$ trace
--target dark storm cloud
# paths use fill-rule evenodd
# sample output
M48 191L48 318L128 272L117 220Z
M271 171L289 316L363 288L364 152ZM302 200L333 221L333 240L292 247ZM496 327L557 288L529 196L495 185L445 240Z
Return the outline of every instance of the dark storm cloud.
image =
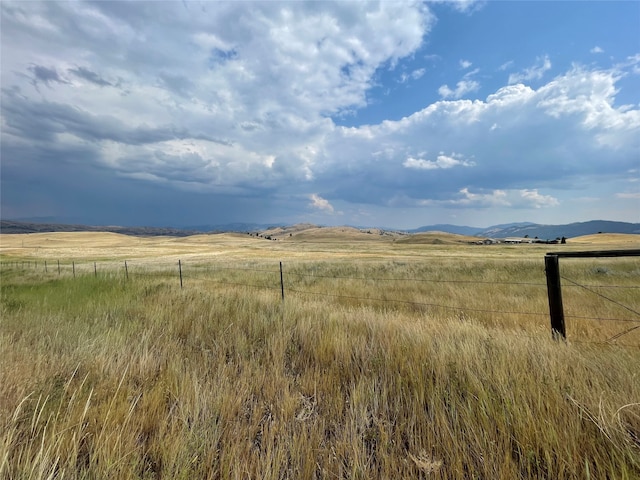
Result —
M636 105L615 107L618 80L640 66L640 58L620 69L575 68L552 79L540 79L535 88L519 84L500 88L487 97L428 103L417 98L414 113L401 119L350 128L338 127L331 118L366 105L380 72L421 51L435 19L423 2L214 2L179 4L168 2L1 2L2 47L2 160L3 210L25 204L34 179L43 182L42 198L50 187L51 203L66 211L136 213L170 224L186 215L230 216L234 214L300 212L309 208L309 198L325 212L339 212L327 202L364 205L373 210L392 205L483 207L494 204L539 206L553 205L554 199L534 189L568 189L577 184L598 186L601 179L636 177L640 114Z
M205 140L225 145L229 143L201 132L192 133L185 129L173 125L157 126L152 127L144 125L132 126L126 124L122 119L109 115L102 115L90 113L72 105L43 101L38 102L30 101L14 91L8 90L3 90L3 113L8 129L12 134L34 139L52 141L56 134L67 133L89 141L99 141L106 140L129 145L140 145L151 144L170 140L191 138Z
M55 68L49 68L39 65L31 65L27 68L32 72L33 76L32 79L33 85L37 87L38 83L43 83L49 87L50 87L52 83L68 84L69 82L60 76Z
M115 85L106 80L96 73L86 68L82 67L76 67L78 68L69 69L68 71L78 77L86 80L92 83L102 87L107 86L111 86Z

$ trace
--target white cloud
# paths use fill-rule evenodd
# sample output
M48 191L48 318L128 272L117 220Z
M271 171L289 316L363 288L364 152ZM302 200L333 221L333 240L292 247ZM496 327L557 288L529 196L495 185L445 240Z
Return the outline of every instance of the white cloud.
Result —
M528 206L532 206L535 208L550 207L560 205L557 199L549 195L541 195L537 189L525 190L519 190L520 199Z
M599 53L604 53L604 51L601 47L597 46L594 46L590 51L590 53L596 54Z
M438 61L442 60L442 58L440 55L436 54L427 54L422 57L423 59L434 63Z
M513 60L509 60L501 65L497 70L504 71L511 67L514 63L514 61Z
M498 189L488 192L473 193L467 188L463 188L458 193L456 198L445 200L434 200L430 199L418 200L417 204L421 206L437 206L450 208L454 207L475 208L509 207L514 208L536 208L551 207L559 205L558 200L552 196L539 194L537 189L528 190L524 189L520 189L508 190Z
M551 62L548 56L546 55L543 57L537 57L536 64L523 70L522 72L509 75L508 83L513 84L520 83L524 81L537 80L541 79L543 77L544 73L551 69Z
M315 144L332 124L327 116L364 106L376 69L415 52L434 19L425 5L387 2L379 4L352 3L318 4L258 2L254 4L235 3L185 4L160 1L151 10L138 3L33 3L27 8L15 8L3 1L3 67L0 73L3 86L16 85L22 93L3 95L3 117L16 116L2 141L34 135L54 139L58 131L67 131L71 137L95 144L95 159L126 175L143 170L170 182L196 181L216 189L232 184L250 186L253 181L267 188L285 180L309 181L314 177L311 167L318 152ZM46 99L15 73L21 71L55 88L46 87ZM82 19L76 32L41 27L38 18L49 18L51 26ZM175 138L198 145L195 153L166 147ZM40 119L41 132L31 131L28 114ZM80 72L72 77L83 81L62 81L68 71ZM418 68L408 75L418 80L426 71ZM13 46L5 49L4 38L12 39ZM109 146L109 141L119 145L115 150Z
M475 165L473 161L464 159L461 155L455 154L448 156L441 153L435 161L431 160L427 160L419 158L409 157L402 163L405 168L424 170L447 169L459 166L467 167L471 167Z
M451 98L455 99L459 99L467 94L479 90L480 85L477 81L473 80L461 80L456 84L456 88L452 89L446 84L439 87L438 92L441 97L445 99Z
M467 69L471 67L473 63L467 60L461 59L459 62L460 65L462 69Z
M416 80L420 78L425 74L426 70L425 68L421 68L413 71L411 74L412 79Z
M550 57L541 57L534 66L510 77L510 84L481 99L463 99L481 87L472 77L480 71L460 62L466 73L455 86L441 85L439 92L443 100L417 106L415 112L397 120L346 128L331 119L364 106L381 70L418 53L434 20L424 3L386 2L375 3L215 2L203 4L156 2L152 10L139 2L70 2L18 3L2 2L3 67L0 72L2 87L2 186L11 184L7 172L18 172L26 179L46 169L62 183L82 168L95 168L102 176L136 178L141 189L161 184L164 197L170 188L213 195L234 195L222 204L235 206L238 199L259 198L265 209L284 198L304 198L296 208L332 213L333 205L314 191L332 199L334 205L356 204L359 209L384 207L400 197L410 206L525 208L553 208L565 200L563 192L609 181L627 182L640 150L640 110L637 104L616 106L616 97L625 77L639 68L640 56L632 57L610 69L574 68L538 85L526 86L520 81L541 80L551 67ZM406 70L406 81L426 75L421 69ZM75 25L72 33L59 25Z
M311 201L310 206L315 209L321 210L326 212L333 213L334 209L332 205L325 199L316 194L310 194L309 197Z
M617 198L628 199L636 199L640 200L640 192L632 192L628 193L617 193L616 196Z
M617 71L621 71L630 70L634 74L640 74L640 53L627 57L624 61L617 63L614 67Z
M456 10L463 13L472 13L478 10L484 6L486 0L433 0L432 4L433 3L443 3L447 4L451 6Z
M558 192L576 189L591 179L599 184L614 178L627 179L629 169L637 168L637 152L640 148L640 109L615 108L617 74L611 71L575 69L569 71L537 89L520 84L503 87L483 100L453 100L437 102L399 121L385 121L378 125L336 129L328 136L314 168L323 189L331 189L334 195L356 203L376 202L385 205L406 197L400 204L418 206L500 205L506 208L556 208L563 197ZM354 178L367 178L366 185L355 186ZM422 152L447 152L434 157ZM395 169L400 164L405 174Z
M459 99L463 97L467 94L476 91L480 88L480 84L475 80L472 77L477 74L480 70L478 67L465 73L462 79L456 84L456 88L452 89L446 84L439 87L438 92L441 97L445 99L451 98L455 99ZM464 68L469 68L472 64L461 59L461 65Z
M405 83L409 80L417 80L421 78L426 72L426 68L422 68L411 71L409 74L405 73L402 74L400 79L400 83Z

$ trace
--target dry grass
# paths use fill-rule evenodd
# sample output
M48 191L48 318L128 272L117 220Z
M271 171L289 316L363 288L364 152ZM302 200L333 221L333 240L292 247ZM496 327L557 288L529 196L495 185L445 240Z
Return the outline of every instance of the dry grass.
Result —
M640 349L570 341L597 341L620 330L620 324L602 322L569 332L569 344L552 342L546 319L522 315L497 315L471 309L546 311L544 288L508 285L495 280L543 282L542 249L527 246L479 247L380 245L274 242L242 237L210 236L188 239L130 239L110 236L95 239L109 245L58 243L46 251L44 238L25 237L25 247L1 239L2 251L42 259L69 249L88 265L98 251L106 267L115 242L123 246L113 265L132 257L160 265L125 281L121 274L85 272L76 278L31 268L3 267L0 330L0 478L442 478L640 478ZM563 265L563 275L581 283L639 285L640 267L635 259L579 262ZM564 294L567 308L572 315L623 315L577 286ZM181 291L175 276L160 268L186 256L185 288ZM288 293L283 305L278 292L276 259L284 259ZM616 300L640 309L632 289L618 287ZM401 277L484 281L480 284L403 281ZM466 312L415 305L419 303L464 304ZM410 303L362 300L384 297ZM628 337L626 342L640 344L640 337ZM324 294L293 294L293 289Z
M640 248L640 235L604 233L602 234L587 235L573 238L568 240L569 245L584 245L608 247L613 246L624 249Z

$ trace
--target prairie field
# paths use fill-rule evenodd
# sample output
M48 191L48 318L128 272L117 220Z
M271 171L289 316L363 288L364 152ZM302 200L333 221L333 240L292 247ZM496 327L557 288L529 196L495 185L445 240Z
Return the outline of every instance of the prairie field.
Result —
M544 264L545 252L640 248L640 235L600 235L570 239L567 245L470 245L466 237L437 233L404 237L344 228L270 232L271 240L245 234L143 238L104 233L52 233L0 236L0 478L5 479L371 479L639 479L640 467L640 257L560 259L567 341L556 341L551 336Z

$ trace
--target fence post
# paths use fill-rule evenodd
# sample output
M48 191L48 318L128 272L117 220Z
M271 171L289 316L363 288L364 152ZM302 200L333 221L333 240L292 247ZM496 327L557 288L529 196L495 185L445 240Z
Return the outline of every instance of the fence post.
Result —
M72 261L72 267L73 275L74 279L76 277L75 270L75 261Z
M45 273L48 273L47 265L47 261L45 259L44 263L44 267Z
M283 273L282 262L279 262L280 270L280 274L281 290L281 294L282 300L284 303L284 292Z
M562 299L560 278L559 265L559 257L556 255L547 255L545 257L545 270L547 282L548 297L552 335L555 340L559 339L566 340L566 333Z
M181 267L181 261L180 259L178 263L179 267L180 284L181 290L183 287L182 269Z
M58 274L59 276L61 272L60 266L60 262L61 261L57 260Z
M97 277L97 269L96 262L94 262L94 277Z
M127 261L124 262L125 270L125 275L127 281L129 278L128 274L128 270Z

